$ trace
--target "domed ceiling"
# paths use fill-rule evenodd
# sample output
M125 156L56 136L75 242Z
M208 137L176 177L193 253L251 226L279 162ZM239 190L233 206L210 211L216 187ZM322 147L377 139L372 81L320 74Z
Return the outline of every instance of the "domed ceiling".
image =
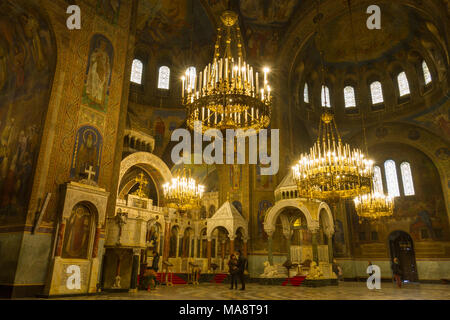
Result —
M378 59L405 40L409 37L410 33L413 29L415 18L409 14L405 7L391 2L388 7L380 6L383 13L382 18L382 29L368 29L366 23L369 16L363 8L354 9L352 14L353 18L354 31L359 61L372 60ZM352 62L355 60L350 17L349 12L323 24L322 41L326 61L331 63ZM316 38L316 47L320 47L320 44Z

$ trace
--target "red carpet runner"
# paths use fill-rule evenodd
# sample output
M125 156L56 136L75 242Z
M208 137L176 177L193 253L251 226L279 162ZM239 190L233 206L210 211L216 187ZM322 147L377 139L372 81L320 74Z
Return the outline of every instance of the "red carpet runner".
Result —
M282 286L286 286L288 284L288 280L292 286L300 286L304 280L305 280L306 276L295 276L289 279L287 278L282 284Z
M178 276L174 273L173 272L173 277L172 281L173 285L178 285L187 284L187 282L185 280ZM165 283L165 279L163 277L163 273L157 273L157 281L161 284ZM170 273L168 276L168 278L169 280L172 276Z
M227 278L228 274L216 274L211 282L218 284L219 284L223 283L226 278Z

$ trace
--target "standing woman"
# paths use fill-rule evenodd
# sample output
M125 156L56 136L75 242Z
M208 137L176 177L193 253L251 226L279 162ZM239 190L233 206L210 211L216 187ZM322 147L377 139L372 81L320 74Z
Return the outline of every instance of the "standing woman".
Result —
M398 258L395 257L393 260L392 269L394 277L395 280L398 287L399 288L401 288L401 282L402 284L401 278L402 274L401 265L400 267Z
M230 290L232 290L234 286L236 290L237 289L238 277L238 271L239 273L238 265L238 261L235 255L233 254L231 254L230 259L228 263L229 268L229 272L231 276L231 285Z

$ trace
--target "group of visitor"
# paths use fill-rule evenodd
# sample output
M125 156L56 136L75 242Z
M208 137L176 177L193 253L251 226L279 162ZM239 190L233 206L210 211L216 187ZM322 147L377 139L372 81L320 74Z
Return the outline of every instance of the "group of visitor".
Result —
M231 283L230 290L234 289L238 290L238 279L240 279L242 285L240 290L245 290L245 272L247 269L247 259L243 256L242 255L240 251L239 250L230 255L230 259L228 263L230 276L231 276Z

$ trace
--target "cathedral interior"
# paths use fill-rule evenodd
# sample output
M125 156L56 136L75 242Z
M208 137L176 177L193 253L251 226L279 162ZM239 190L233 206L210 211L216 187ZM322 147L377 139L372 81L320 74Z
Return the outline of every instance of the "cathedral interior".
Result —
M170 286L227 282L230 255L238 251L247 261L246 276L249 289L253 284L263 291L277 285L279 291L287 283L316 290L334 290L332 286L366 281L368 265L378 266L381 281L392 281L393 259L398 258L403 283L446 286L450 281L450 0L378 0L374 9L370 0L36 0L0 0L0 297L11 298L87 295L103 292L138 292L148 269L156 264L158 282L170 296ZM199 149L205 155L208 144L205 138L196 149L194 133L190 150L183 149L181 163L173 158L179 142L176 132L191 132L194 119L221 133L225 129L254 128L270 132L265 148L258 139L259 162L196 161ZM261 161L261 149L278 164L271 174L265 174L269 163ZM237 79L233 90L227 91L223 78ZM333 164L328 174L320 169L321 161ZM313 171L315 175L306 181L306 175ZM242 93L236 88L242 79ZM215 159L222 157L215 148Z

